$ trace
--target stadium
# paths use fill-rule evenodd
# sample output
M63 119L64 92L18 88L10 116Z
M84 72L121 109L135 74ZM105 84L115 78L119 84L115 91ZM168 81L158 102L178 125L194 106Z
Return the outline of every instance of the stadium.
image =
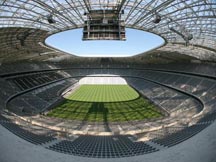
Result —
M67 162L72 161L87 162L123 162L127 161L132 162L216 162L215 154L216 150L216 63L216 0L210 0L115 0L111 1L89 0L0 0L0 156L0 162ZM64 51L47 44L44 40L53 35L67 30L83 29L82 41L106 40L127 41L126 28L143 31L155 34L164 40L163 44L149 51L137 54L130 57L82 57Z

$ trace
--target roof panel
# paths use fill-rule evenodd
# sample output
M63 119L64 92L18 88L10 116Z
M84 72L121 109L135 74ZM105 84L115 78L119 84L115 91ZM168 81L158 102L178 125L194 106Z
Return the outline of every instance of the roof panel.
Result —
M82 27L86 18L84 14L86 12L90 9L112 9L116 8L124 10L123 18L126 20L126 27L134 28L152 32L161 36L169 42L176 43L180 42L184 43L185 39L181 36L181 32L184 35L192 34L194 38L188 42L192 44L216 49L216 0L188 0L184 1L180 0L166 0L168 1L160 0L2 0L0 3L0 28L5 27L28 27L48 31L50 34L70 29ZM52 15L56 23L54 24L49 24L46 16ZM156 24L153 21L156 15L160 15L162 19L160 23ZM171 28L175 29L172 31L169 29ZM172 32L176 30L178 32Z

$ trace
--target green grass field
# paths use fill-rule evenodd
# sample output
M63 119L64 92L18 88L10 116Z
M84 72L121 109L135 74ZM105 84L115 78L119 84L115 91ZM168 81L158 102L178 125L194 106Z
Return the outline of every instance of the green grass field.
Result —
M48 116L73 120L89 121L93 122L97 121L102 122L121 122L126 121L141 120L153 118L158 118L162 116L162 115L158 109L146 99L142 98L134 89L127 85L83 85L72 94L61 104L52 110L47 114Z
M134 89L127 85L82 85L79 89L75 91L76 92L71 95L67 99L76 101L95 102L111 102L124 101L133 100L139 97L139 95Z

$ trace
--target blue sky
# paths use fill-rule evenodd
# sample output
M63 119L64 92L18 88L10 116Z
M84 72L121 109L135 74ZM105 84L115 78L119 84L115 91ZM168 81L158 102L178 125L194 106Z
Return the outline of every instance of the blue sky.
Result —
M74 29L76 30L71 30L55 34L51 36L46 39L46 43L49 45L62 50L66 52L80 56L90 56L94 57L97 56L103 57L110 56L130 56L144 52L163 44L164 40L160 37L156 35L146 32L138 30L132 29L126 29L126 41L113 41L109 40L105 41L99 40L101 41L82 41L82 29Z

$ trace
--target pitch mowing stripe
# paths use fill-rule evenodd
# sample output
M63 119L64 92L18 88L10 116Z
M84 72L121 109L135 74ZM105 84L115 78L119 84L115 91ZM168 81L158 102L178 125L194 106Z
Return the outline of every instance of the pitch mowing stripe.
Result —
M135 99L139 97L139 94L133 89L130 86L126 85L82 85L79 89L75 91L72 95L68 97L68 99L76 101L95 102L109 102L126 101Z
M63 103L56 108L50 111L47 115L49 116L61 118L66 119L86 121L99 122L110 122L125 121L140 120L152 118L157 118L162 116L159 110L147 100L139 96L132 100L137 92L128 86L124 86L120 85L116 86L112 85L99 85L101 86L95 85L91 86L87 85L88 86L81 86L75 93L70 96L71 99L75 96L83 100L81 101L76 101L68 99ZM98 102L99 101L103 100L107 101L107 97L110 100L114 101L122 99L128 99L127 101L111 102ZM97 102L88 101L91 99L97 99ZM136 93L128 93L132 91Z

